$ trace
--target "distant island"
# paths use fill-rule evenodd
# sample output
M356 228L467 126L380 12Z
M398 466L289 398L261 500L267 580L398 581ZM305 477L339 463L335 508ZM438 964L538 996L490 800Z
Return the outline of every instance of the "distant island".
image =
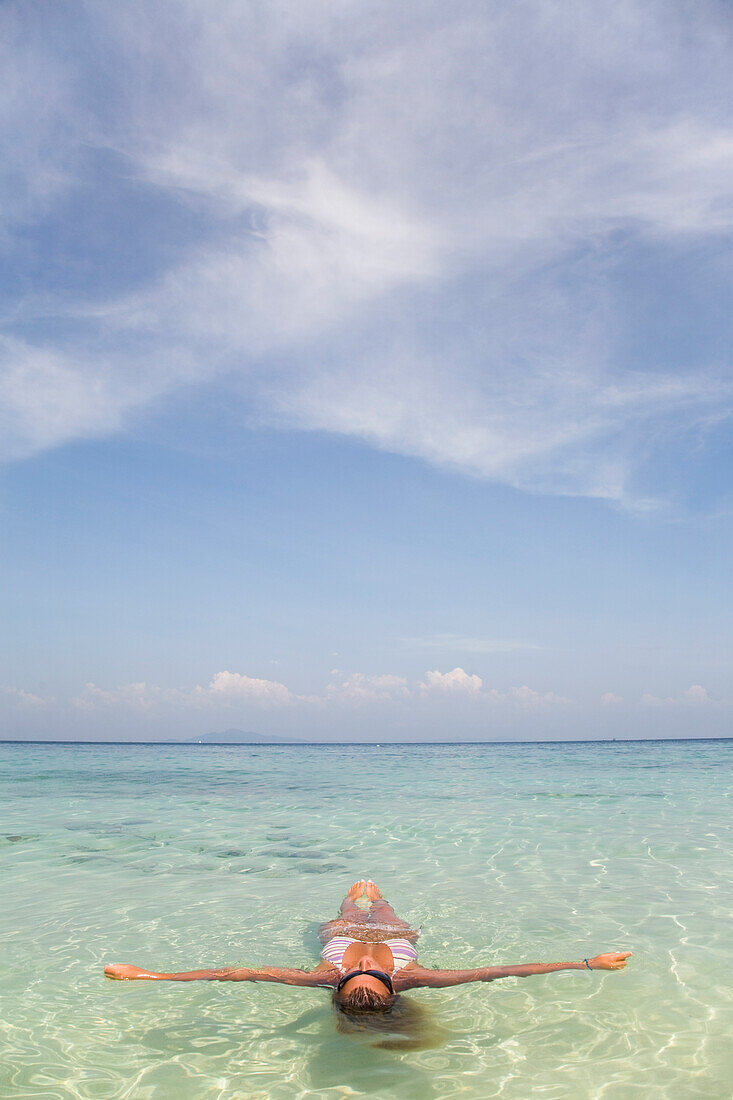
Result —
M186 743L217 744L284 744L303 743L302 739L285 737L269 736L250 731L244 731L236 729L229 729L221 732L213 732L188 739Z

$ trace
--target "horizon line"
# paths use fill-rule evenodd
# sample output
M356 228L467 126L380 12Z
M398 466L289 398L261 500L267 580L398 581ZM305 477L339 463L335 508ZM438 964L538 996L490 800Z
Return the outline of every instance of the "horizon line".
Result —
M726 741L733 740L733 735L699 737L622 738L605 738L520 740L418 741L269 741L216 742L160 740L135 741L119 740L12 739L0 739L0 744L67 745L128 745L200 748L223 747L260 747L281 748L285 747L416 746L452 745L456 746L475 745L528 745L646 743Z

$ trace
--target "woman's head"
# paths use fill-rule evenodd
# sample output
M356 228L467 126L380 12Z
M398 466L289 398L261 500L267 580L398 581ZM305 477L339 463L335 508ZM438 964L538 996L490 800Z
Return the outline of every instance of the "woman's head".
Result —
M338 1005L348 1012L378 1012L387 1010L395 1000L391 977L379 967L375 960L368 956L363 956L355 969L347 973L339 982L335 994L335 999Z
M368 983L370 979L355 979L355 980L335 995L339 1007L345 1012L357 1014L371 1012L383 1012L389 1010L395 998L383 987L379 989Z

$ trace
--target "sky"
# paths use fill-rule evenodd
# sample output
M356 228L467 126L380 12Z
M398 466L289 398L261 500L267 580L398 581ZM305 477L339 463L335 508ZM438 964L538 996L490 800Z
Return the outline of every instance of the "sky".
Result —
M731 599L732 463L733 16L728 2L421 2L132 0L123 5L7 0L0 8L0 53L5 89L0 105L0 471L1 560L0 738L184 739L230 728L304 740L515 740L730 736L733 712Z

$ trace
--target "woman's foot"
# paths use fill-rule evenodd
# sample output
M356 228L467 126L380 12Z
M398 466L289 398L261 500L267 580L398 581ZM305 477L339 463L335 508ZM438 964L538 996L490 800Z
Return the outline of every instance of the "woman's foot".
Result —
M382 893L372 880L368 880L365 885L367 898L371 901L382 900Z
M366 884L365 880L359 880L352 885L345 896L352 901L355 901L362 897L365 891Z

